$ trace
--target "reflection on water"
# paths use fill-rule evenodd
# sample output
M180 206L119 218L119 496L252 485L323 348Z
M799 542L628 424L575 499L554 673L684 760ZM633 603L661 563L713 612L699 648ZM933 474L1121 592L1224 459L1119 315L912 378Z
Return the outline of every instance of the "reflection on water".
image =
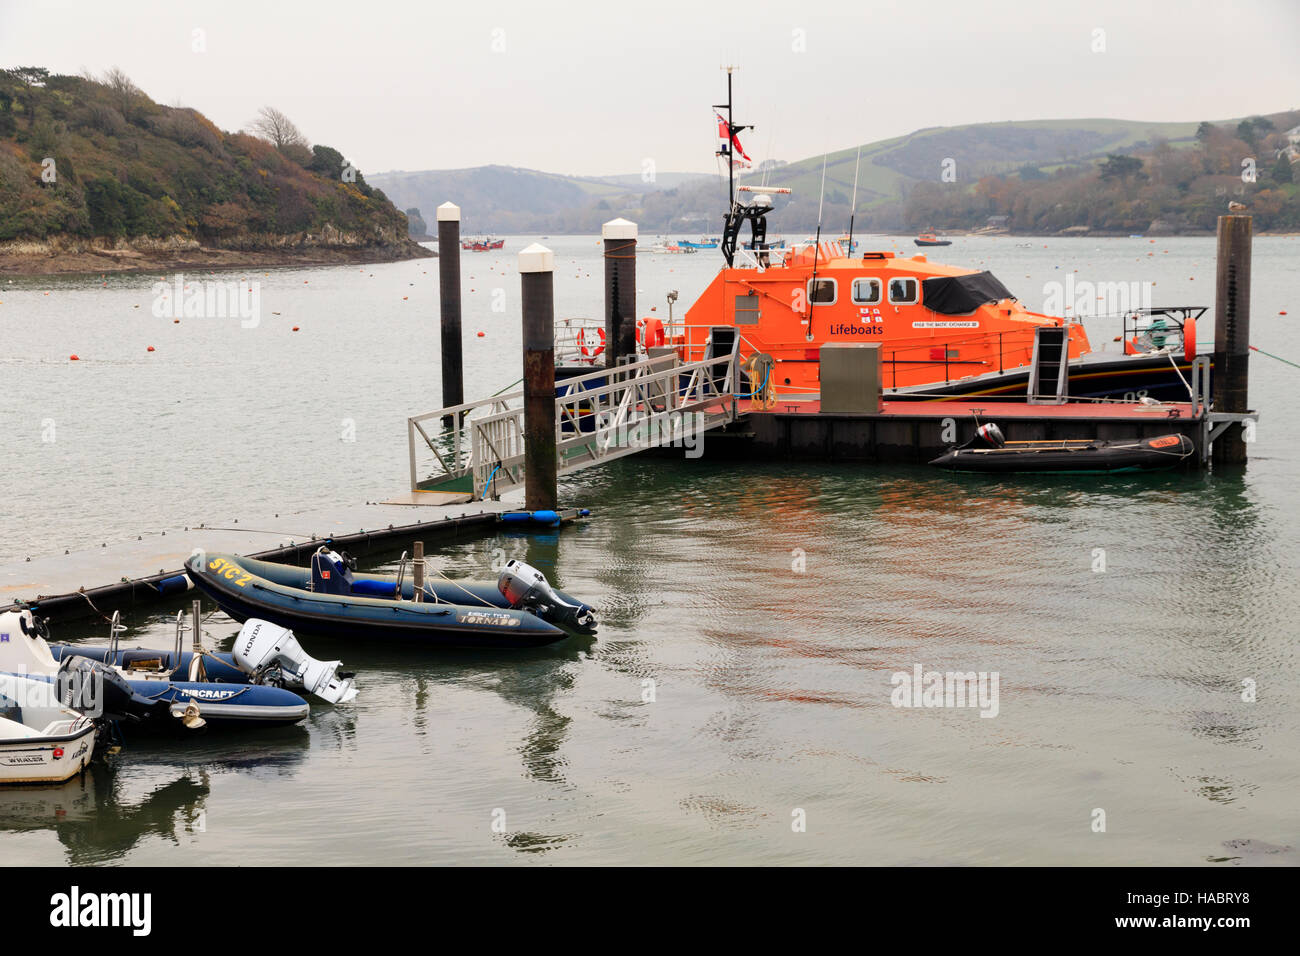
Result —
M80 778L55 788L0 790L0 829L9 832L52 830L66 851L66 862L71 865L90 865L120 861L146 837L159 837L179 846L178 831L193 831L200 823L210 788L207 770L172 774L170 779L137 796L124 786L114 768L99 761Z

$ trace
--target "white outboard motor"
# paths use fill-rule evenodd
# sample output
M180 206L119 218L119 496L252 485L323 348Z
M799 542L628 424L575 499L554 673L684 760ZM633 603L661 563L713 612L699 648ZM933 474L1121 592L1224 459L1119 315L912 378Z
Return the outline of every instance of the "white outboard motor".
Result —
M250 673L256 682L280 683L302 688L331 703L343 703L351 700L358 695L350 675L340 674L337 670L342 661L319 661L306 654L290 630L261 619L250 618L244 624L235 642L234 657L239 667Z
M555 591L542 573L532 566L512 558L502 571L498 581L498 589L509 602L511 607L530 611L549 623L582 633L593 633L595 629L595 615L589 606L564 600Z

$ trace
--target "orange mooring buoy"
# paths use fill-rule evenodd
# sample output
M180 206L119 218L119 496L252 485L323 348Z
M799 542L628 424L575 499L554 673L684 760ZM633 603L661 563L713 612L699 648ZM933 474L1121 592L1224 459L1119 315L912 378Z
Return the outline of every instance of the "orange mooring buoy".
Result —
M477 331L477 337L485 337L485 333L483 331L479 331L478 333Z
M147 346L147 352L153 352L155 351L155 347L151 346Z
M79 356L74 353L70 355L70 361L79 361Z
M291 330L291 331L295 332L299 331L300 326L293 326Z

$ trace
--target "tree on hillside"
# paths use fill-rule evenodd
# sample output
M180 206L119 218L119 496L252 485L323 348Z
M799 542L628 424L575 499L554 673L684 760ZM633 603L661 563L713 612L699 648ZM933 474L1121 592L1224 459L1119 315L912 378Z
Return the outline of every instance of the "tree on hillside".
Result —
M1202 121L1199 125L1194 136L1199 141L1203 143L1208 139L1215 130L1215 126L1211 123L1207 121Z
M312 147L313 157L308 167L312 171L336 181L340 179L345 165L345 160L341 152L331 147L319 144Z
M254 133L273 142L278 149L283 150L287 147L298 146L310 150L310 145L306 137L286 115L274 107L266 106L259 110L258 116L247 127Z
M1109 181L1123 181L1133 177L1142 175L1143 161L1136 157L1117 154L1108 154L1107 158L1100 166L1102 180Z
M143 91L120 68L114 67L104 73L100 81L103 86L107 87L112 104L126 120L131 121L138 116L143 104L147 99Z
M1273 177L1274 181L1280 184L1288 184L1293 182L1294 177L1290 162L1286 155L1282 155L1278 159L1273 170Z
M49 77L49 72L46 68L34 67L17 67L7 72L26 86L39 88L44 86Z

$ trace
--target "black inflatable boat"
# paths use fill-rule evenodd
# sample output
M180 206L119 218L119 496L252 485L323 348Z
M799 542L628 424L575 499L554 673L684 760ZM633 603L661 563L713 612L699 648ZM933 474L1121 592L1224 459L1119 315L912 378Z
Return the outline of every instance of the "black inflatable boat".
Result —
M945 470L984 473L1030 473L1111 474L1172 469L1195 452L1194 443L1186 435L1172 434L1147 439L1034 441L1006 442L997 426L990 423L979 428L976 439L984 442L986 447L954 447L929 463Z
M417 595L412 573L396 576L360 574L340 554L323 547L313 554L311 568L296 567L229 554L197 553L186 563L186 571L197 586L238 622L257 617L296 631L343 638L400 640L459 647L535 647L563 640L568 633L594 635L597 623L590 607L551 587L540 571L512 559L501 573L497 586L445 580L424 582Z

